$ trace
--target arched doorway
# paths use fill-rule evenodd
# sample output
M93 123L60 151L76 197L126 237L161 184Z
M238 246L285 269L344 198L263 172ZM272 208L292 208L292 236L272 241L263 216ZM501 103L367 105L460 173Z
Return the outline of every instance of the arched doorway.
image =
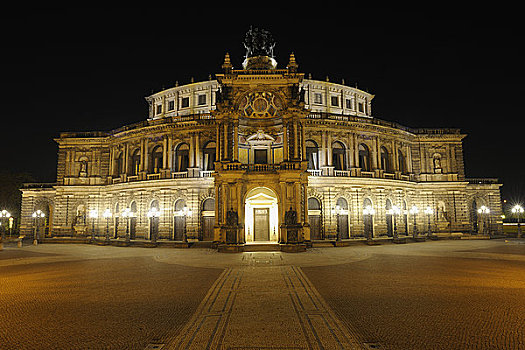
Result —
M306 148L307 168L309 170L318 170L319 168L318 155L318 146L315 142L311 140L307 140L305 144Z
M153 200L150 205L147 216L148 216L149 222L149 239L152 240L156 241L158 237L159 231L160 209L160 208L158 200Z
M393 237L393 220L392 207L392 203L390 199L386 199L385 212L385 216L387 232L387 236L392 237Z
M175 202L174 209L174 214L173 237L174 241L181 241L185 240L186 226L186 216L188 212L188 208L186 207L186 203L184 199L179 199Z
M130 239L134 240L136 237L137 216L137 205L135 201L132 201L130 205L131 212L131 216L129 219L129 231Z
M202 232L202 236L199 238L203 241L213 241L214 239L215 212L215 200L212 198L208 198L203 202L201 212Z
M318 240L322 239L321 232L321 204L318 199L314 197L310 197L308 200L308 218L310 226L310 236L311 240Z
M278 226L278 204L276 194L268 188L264 187L258 187L249 191L246 197L245 206L245 243L256 242L278 242L278 235L279 231Z
M374 211L371 200L369 198L365 198L363 204L363 215L364 231L364 235L368 240L368 238L372 239L373 237L373 216L375 211Z
M349 234L348 211L348 203L346 199L341 197L341 198L337 199L336 203L337 225L338 234L340 239L349 239Z

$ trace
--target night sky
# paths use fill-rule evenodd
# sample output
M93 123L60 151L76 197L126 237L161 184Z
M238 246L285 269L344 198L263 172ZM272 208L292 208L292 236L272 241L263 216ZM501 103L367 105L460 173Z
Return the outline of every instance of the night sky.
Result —
M459 128L468 135L464 142L466 177L497 177L503 183L502 196L510 201L525 200L524 178L522 113L517 106L524 92L518 81L518 60L524 57L517 52L523 47L517 9L492 4L495 8L472 8L462 10L440 3L441 9L425 6L425 10L405 8L343 7L339 4L310 3L303 12L293 8L280 8L278 3L258 3L257 7L220 3L230 9L218 11L203 6L191 9L182 7L164 8L150 3L147 8L25 8L1 12L2 78L2 136L0 140L3 167L16 172L31 172L37 181L54 182L57 146L53 140L62 131L109 130L147 118L147 95L175 85L189 83L193 76L197 82L220 72L225 53L229 52L235 69L240 67L245 52L242 42L250 25L269 30L277 43L274 50L280 68L286 66L290 52L294 52L300 70L318 80L342 81L375 94L372 110L375 117L413 127L446 127Z

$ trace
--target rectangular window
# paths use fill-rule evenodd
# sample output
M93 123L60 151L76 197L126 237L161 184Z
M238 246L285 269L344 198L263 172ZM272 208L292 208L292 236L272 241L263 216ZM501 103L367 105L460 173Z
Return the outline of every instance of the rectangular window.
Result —
M351 99L346 99L346 108L348 109L352 109L352 106Z
M198 95L198 105L206 105L206 95L202 94L203 95Z
M168 101L168 111L170 111L174 110L174 101L172 100L170 101Z
M338 100L339 100L337 96L331 96L331 105L333 106L337 106L335 107L339 106Z
M320 93L314 93L314 103L318 104L322 104L322 94Z
M364 107L363 103L359 102L361 103L358 103L358 108L359 112L364 112Z
M267 164L267 150L265 149L255 149L254 152L254 156L255 160L254 163L257 164Z
M185 108L189 107L189 97L183 97L181 100L181 108Z
M162 105L157 105L156 108L156 113L157 115L162 113Z

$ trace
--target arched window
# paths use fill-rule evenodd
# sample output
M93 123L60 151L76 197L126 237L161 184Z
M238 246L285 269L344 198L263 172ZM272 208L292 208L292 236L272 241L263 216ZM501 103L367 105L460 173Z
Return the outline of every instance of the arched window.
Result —
M209 141L205 146L203 150L203 170L207 171L211 171L214 170L214 163L216 160L216 143L212 141Z
M404 174L407 172L406 167L406 160L404 155L403 154L401 150L398 150L398 159L399 171Z
M141 159L140 149L137 148L132 154L131 156L130 169L130 174L133 175L138 175L140 168L140 157Z
M173 164L175 173L176 172L182 172L187 171L187 170L189 166L189 145L185 143L181 143L183 144L178 145L175 151L174 156L174 162Z
M121 150L115 160L115 175L119 175L123 173L124 173L124 164L123 153Z
M307 165L308 163L307 168L310 170L318 170L319 168L318 155L318 146L315 142L311 140L307 140L305 144L306 148Z
M359 144L358 148L359 158L359 167L364 171L370 171L371 167L370 162L370 152L368 147L364 144Z
M149 172L152 173L158 173L161 171L159 170L163 168L163 150L161 146L157 146L152 149L150 159Z
M332 144L332 162L335 170L346 170L346 158L345 153L346 155L345 146L340 142L337 141Z
M387 147L382 146L380 149L380 157L381 163L380 165L382 170L386 172L391 172L391 169L389 156L388 151L386 148Z

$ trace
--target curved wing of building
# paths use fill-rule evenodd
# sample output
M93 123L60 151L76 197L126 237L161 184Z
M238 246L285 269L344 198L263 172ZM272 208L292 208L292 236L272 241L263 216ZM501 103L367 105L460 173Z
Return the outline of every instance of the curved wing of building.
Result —
M247 57L242 69L234 69L228 54L216 79L173 87L148 96L149 114L144 121L108 131L84 132L64 132L56 140L59 146L56 184L27 184L23 189L21 232L42 239L61 236L88 237L114 242L142 242L167 243L209 241L220 247L242 250L246 245L264 242L296 247L309 246L319 241L344 242L348 240L429 235L491 234L502 232L499 184L496 179L469 179L465 176L462 141L466 135L457 129L427 129L413 128L373 117L372 109L374 95L356 88L330 82L305 79L292 53L287 68L277 69L275 59L267 56ZM35 219L31 214L39 209L46 214L44 219Z

